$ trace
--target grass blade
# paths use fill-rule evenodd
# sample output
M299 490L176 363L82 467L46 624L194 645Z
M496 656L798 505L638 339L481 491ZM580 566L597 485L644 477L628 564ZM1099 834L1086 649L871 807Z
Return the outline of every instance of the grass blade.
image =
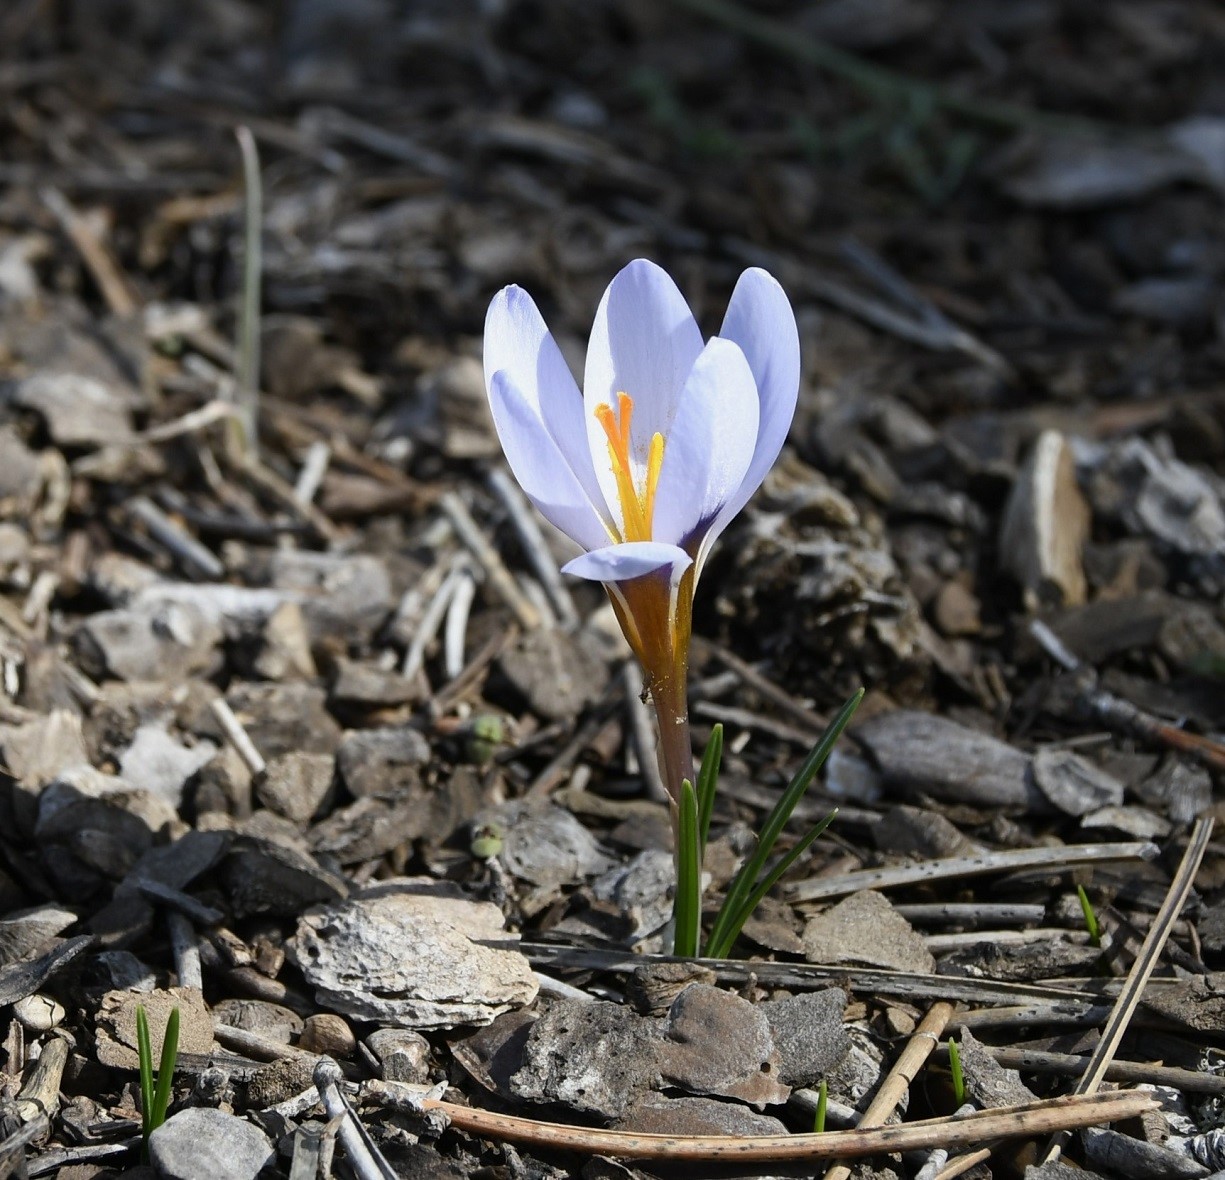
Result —
M704 752L697 779L697 790L699 846L703 855L707 842L721 762L723 746L723 725L718 723L713 726L711 735Z
M147 1158L147 1141L152 1129L151 1123L154 1094L152 1062L152 1054L146 1010L143 1005L138 1005L136 1011L136 1027L141 1099L142 1139L142 1157Z
M164 1123L172 1092L173 1078L177 1057L180 1027L180 1009L176 1006L172 1011L168 1019L164 1035L161 1058L152 1108L152 1131Z
M701 895L701 848L699 842L698 817L698 804L692 783L687 779L682 783L678 809L677 848L677 881L674 905L674 955L692 957L697 955L700 935Z
M792 813L854 714L864 695L864 689L859 689L846 703L815 746L793 778L765 822L753 854L740 869L730 886L704 951L708 957L725 957L730 950L735 936L728 937L728 931L752 894L776 843Z
M730 913L716 944L713 935L706 949L707 957L726 958L744 925L762 899L791 866L826 829L837 815L836 807L804 835L788 853L779 858L737 909ZM721 908L720 919L724 915Z

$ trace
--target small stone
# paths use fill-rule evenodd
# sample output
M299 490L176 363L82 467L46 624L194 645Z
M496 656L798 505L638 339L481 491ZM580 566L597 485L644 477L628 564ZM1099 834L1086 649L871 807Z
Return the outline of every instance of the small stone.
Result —
M742 1138L752 1136L787 1136L790 1130L779 1119L752 1111L739 1105L701 1097L669 1098L659 1094L648 1094L637 1100L615 1124L617 1130L642 1134L716 1136Z
M504 867L517 878L538 886L554 886L567 885L612 869L615 863L601 849L589 830L568 811L546 802L515 800L481 812L474 821L474 826L498 832L503 844L497 856Z
M50 903L0 915L0 967L17 961L43 946L51 939L78 921L77 913Z
M295 549L275 551L270 564L271 585L276 589L295 592L300 601L312 643L341 638L346 645L367 642L394 606L390 576L384 560L372 555L328 553Z
M165 1180L215 1180L219 1176L230 1180L252 1180L274 1161L276 1153L272 1143L265 1134L246 1120L219 1110L206 1107L191 1107L174 1114L149 1137L149 1153L151 1161Z
M40 1034L56 1027L65 1019L66 1013L62 1005L52 998L41 994L33 994L13 1003L13 1014L27 1031L36 1034Z
M257 1071L249 1080L247 1096L250 1105L257 1108L266 1108L288 1100L312 1088L314 1061L296 1054L282 1058Z
M11 397L15 404L42 414L53 441L60 446L86 446L120 442L131 435L131 411L140 399L94 377L83 373L58 371L41 371L20 381Z
M119 766L121 776L133 785L163 797L175 808L179 808L185 783L213 758L218 749L211 741L203 740L190 747L179 742L159 724L145 724L138 728L131 745L120 755Z
M256 784L255 791L258 798L265 807L298 824L306 825L322 807L332 792L335 775L335 758L330 754L292 751L268 761L265 774Z
M83 621L74 634L74 646L85 670L96 680L109 676L128 681L157 681L182 682L197 674L210 675L219 662L218 649L224 636L221 626L194 607L185 604L166 603L93 613Z
M299 1041L299 1048L307 1052L341 1059L349 1057L356 1050L356 1039L347 1022L341 1017L331 1013L323 1013L306 1017Z
M517 1097L531 1101L561 1103L582 1112L608 1119L624 1118L636 1096L657 1084L659 1044L655 1026L621 1005L608 1002L559 1001L542 1014L529 1030L520 1067L509 1079L510 1089Z
M226 699L265 760L295 751L334 753L340 742L342 729L326 710L326 694L318 685L296 682L262 684L243 681L232 685L226 695Z
M735 1098L756 1105L784 1103L791 1091L776 1080L782 1061L775 1047L770 1024L758 1008L733 993L701 983L690 985L676 997L663 1026L664 1041L659 1058L660 1073L666 1081L693 1093Z
M975 635L981 631L981 605L975 595L959 580L952 580L945 583L938 592L932 604L933 621L942 634L951 637Z
M312 904L339 900L349 892L343 878L323 868L305 851L268 840L245 836L236 841L222 867L222 879L228 890L230 907L238 917L260 914L296 916ZM258 812L262 816L272 816L267 812Z
M267 680L280 681L295 679L313 679L318 673L311 650L310 631L301 606L297 602L289 601L277 606L268 617L262 630L262 644L252 667L257 675Z
M970 1030L962 1028L958 1043L968 1098L981 1108L1000 1107L1025 1104L1036 1100L1036 1095L1021 1082L1019 1072L999 1065L983 1045L974 1036Z
M499 657L498 666L514 686L526 699L530 708L540 716L550 720L570 720L583 709L599 700L607 685L609 673L608 664L591 640L582 635L574 636L560 629L539 628L528 632Z
M811 918L804 932L805 956L811 962L830 964L856 964L929 974L936 964L922 939L881 893L865 890L851 895L828 910Z
M473 901L439 889L437 883L387 881L369 889L363 896L333 905L317 907L303 914L286 949L313 988L320 1004L356 1019L420 1029L486 1024L498 1014L530 1003L538 987L526 958L513 946L514 938L505 932L503 913L492 903Z
M412 1030L393 1028L381 1028L370 1034L366 1039L366 1045L379 1062L381 1075L384 1080L397 1081L415 1084L423 1084L429 1080L431 1052L429 1042L420 1034Z
M230 998L221 1000L213 1006L214 1017L217 1022L226 1026L256 1033L267 1039L284 1044L291 1044L303 1030L303 1019L294 1010L267 1000Z
M769 1024L780 1059L779 1080L787 1085L799 1087L815 1085L835 1068L850 1051L851 1042L842 1021L847 999L845 992L835 987L816 992L806 992L785 999L761 1002L757 1007Z
M7 777L15 781L11 803L19 830L28 836L33 830L38 799L44 787L66 769L85 765L90 761L84 738L80 716L62 709L19 725L0 725L0 761Z
M421 785L421 770L430 760L430 745L419 731L405 727L396 727L353 731L346 733L336 754L336 766L345 785L354 797L392 796Z
M143 1006L146 1011L154 1061L160 1060L164 1032L172 1010L178 1007L180 1015L179 1052L206 1056L215 1050L212 1018L202 994L196 989L177 987L140 993L128 991L112 991L103 996L96 1017L96 1046L99 1060L103 1065L133 1071L138 1067L137 1008Z
M370 664L340 658L336 662L336 672L331 688L331 700L360 706L388 708L413 703L421 699L422 691L417 680L407 678L394 671L381 669Z
M1033 754L1033 777L1038 788L1054 807L1067 815L1081 816L1103 807L1118 807L1123 803L1124 784L1092 762L1070 750L1053 747L1042 747Z

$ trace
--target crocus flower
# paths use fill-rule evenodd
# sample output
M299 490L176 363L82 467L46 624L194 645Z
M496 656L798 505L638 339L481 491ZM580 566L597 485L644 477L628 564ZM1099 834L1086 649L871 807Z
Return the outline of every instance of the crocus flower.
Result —
M791 307L779 284L761 268L744 271L735 288L719 334L705 342L687 303L667 273L648 260L634 260L616 275L599 304L589 342L581 393L531 296L515 285L501 290L491 302L485 325L484 370L495 425L513 474L540 512L586 551L563 568L571 574L604 583L627 639L641 662L659 716L664 779L675 799L683 778L693 778L685 686L694 587L716 538L759 486L781 450L795 410L800 368L798 335Z

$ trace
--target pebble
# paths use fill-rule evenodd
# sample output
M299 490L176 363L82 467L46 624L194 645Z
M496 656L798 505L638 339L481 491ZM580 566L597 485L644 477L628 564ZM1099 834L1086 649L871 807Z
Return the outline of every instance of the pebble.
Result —
M216 1180L219 1176L231 1180L252 1180L276 1158L273 1144L265 1134L246 1120L216 1109L196 1107L183 1110L172 1116L149 1137L149 1153L151 1161L165 1180Z
M340 1016L330 1013L323 1013L306 1017L297 1047L307 1052L341 1059L349 1057L356 1050L356 1039L347 1022Z
M42 1033L56 1027L65 1019L66 1013L64 1007L51 997L35 993L13 1003L13 1014L26 1030L31 1033Z

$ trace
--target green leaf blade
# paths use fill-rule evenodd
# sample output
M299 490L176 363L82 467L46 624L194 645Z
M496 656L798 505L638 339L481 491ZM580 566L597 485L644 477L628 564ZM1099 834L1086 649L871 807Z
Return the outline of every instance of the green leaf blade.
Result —
M701 910L701 855L698 802L692 783L687 779L682 782L678 808L677 843L677 880L674 907L674 952L677 956L694 957L698 954Z

